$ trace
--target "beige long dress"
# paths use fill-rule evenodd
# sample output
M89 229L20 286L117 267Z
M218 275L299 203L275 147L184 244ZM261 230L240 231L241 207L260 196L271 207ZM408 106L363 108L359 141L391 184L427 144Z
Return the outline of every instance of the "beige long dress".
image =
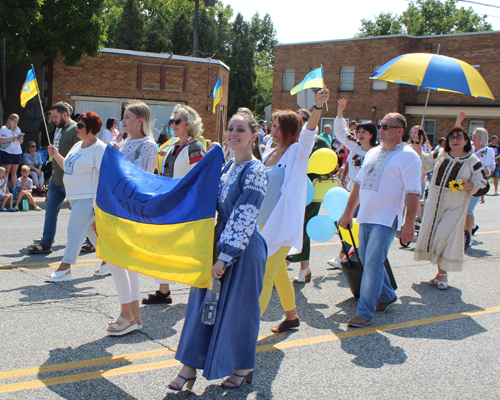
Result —
M434 264L438 264L440 268L446 271L462 271L464 250L464 226L468 205L472 195L481 196L487 183L480 160L473 153L461 158L455 158L442 149L427 154L421 153L422 169L425 173L434 171L430 184L428 199L426 203L422 222L414 255L416 261L427 260ZM464 190L453 193L449 187L449 182L461 179L464 183L469 182L474 184L474 189L470 191Z

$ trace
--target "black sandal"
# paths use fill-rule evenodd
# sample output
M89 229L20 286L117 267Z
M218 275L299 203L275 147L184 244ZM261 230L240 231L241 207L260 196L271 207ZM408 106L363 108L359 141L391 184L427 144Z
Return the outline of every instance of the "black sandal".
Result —
M142 300L142 304L171 304L172 302L172 298L168 296L170 296L170 291L165 294L159 290L157 290L154 294L150 294Z
M31 254L47 254L52 253L52 248L41 243L40 244L28 248L28 252Z
M91 244L90 244L86 243L88 244L83 245L81 249L81 252L84 253L91 253L96 251L95 247Z
M295 328L299 327L300 323L299 318L297 318L293 320L284 320L281 323L270 330L275 333L280 333L285 332L293 328Z

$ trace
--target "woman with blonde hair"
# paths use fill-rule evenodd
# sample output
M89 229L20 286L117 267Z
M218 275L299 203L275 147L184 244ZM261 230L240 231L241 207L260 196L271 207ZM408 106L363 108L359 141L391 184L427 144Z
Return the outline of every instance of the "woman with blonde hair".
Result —
M187 174L206 153L205 148L201 142L196 138L202 135L203 131L203 125L202 120L198 113L192 108L186 105L177 104L174 110L173 130L179 140L169 147L167 151L160 151L159 155L163 157L163 175L172 178L182 178ZM170 291L170 282L157 279L155 281L160 284L159 289L154 294L150 294L142 300L142 304L158 304L156 303L168 304L172 303Z
M124 112L122 123L123 125L123 131L129 134L127 139L119 143L112 142L129 161L138 167L148 172L153 173L155 166L157 155L157 149L151 128L151 113L148 105L142 102L136 102L128 105ZM138 329L142 329L142 321L139 304L141 297L139 285L139 278L137 273L124 268L108 263L105 265L108 266L112 273L121 306L120 316L114 321L110 323L107 329L109 335L116 336L120 336Z
M14 189L16 187L17 177L17 171L19 166L22 162L22 152L21 145L23 142L24 135L18 126L19 118L18 114L11 114L8 118L5 125L0 130L0 138L1 150L0 148L1 162L6 169L7 183L9 175L10 175L12 186Z

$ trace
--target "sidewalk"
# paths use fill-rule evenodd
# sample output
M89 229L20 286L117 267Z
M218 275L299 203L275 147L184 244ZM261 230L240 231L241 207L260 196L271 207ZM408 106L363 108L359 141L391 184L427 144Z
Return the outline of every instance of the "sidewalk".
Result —
M33 198L35 201L36 205L43 209L45 209L45 207L46 197L38 194L33 194ZM67 200L65 200L60 208L65 209L69 208L69 204Z

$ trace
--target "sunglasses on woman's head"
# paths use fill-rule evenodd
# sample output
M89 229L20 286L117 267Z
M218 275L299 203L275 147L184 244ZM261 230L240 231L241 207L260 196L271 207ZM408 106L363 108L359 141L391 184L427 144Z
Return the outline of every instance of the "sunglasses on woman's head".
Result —
M77 123L77 127L78 129L82 129L86 128L86 125L80 122Z

